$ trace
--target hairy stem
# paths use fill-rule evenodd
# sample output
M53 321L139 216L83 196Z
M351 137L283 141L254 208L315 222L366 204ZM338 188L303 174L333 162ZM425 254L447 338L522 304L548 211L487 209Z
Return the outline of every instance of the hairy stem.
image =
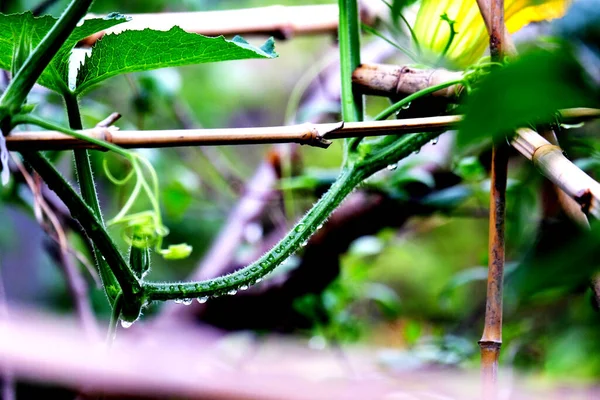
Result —
M46 158L45 156L37 152L26 152L21 152L25 161L33 167L47 184L62 200L70 211L73 218L77 219L91 240L97 247L103 257L111 268L121 288L126 299L139 294L142 286L130 268L105 229L92 210Z
M378 114L374 119L379 121L380 120L384 120L398 111L404 107L409 106L411 102L419 98L449 87L462 84L464 79L459 80L454 80L442 83L434 86L428 87L412 94L393 104Z
M356 0L339 0L339 28L338 32L339 40L341 79L341 93L342 117L345 122L355 122L362 121L363 117L363 108L362 95L353 93L352 86L352 73L360 64L360 47L359 28L358 5Z
M288 233L274 248L250 265L231 274L213 279L203 281L186 283L145 283L144 288L150 300L166 300L183 298L204 297L214 295L222 295L246 288L261 279L283 262L296 251L309 239L312 234L318 230L327 218L342 201L364 178L364 169L355 167L344 168L336 183L330 189L301 220Z
M195 297L201 299L206 297L233 294L239 290L243 290L260 279L273 270L301 247L318 229L348 194L352 192L359 183L384 167L406 157L440 134L441 132L406 135L379 153L361 162L353 163L343 168L339 177L333 185L284 238L267 253L250 265L233 273L218 278L194 282L153 283L147 282L143 283L145 295L151 300L168 300Z
M76 175L78 180L82 197L88 206L93 210L94 214L100 223L104 225L93 176L88 150L74 150L75 166ZM102 281L105 292L111 304L114 302L117 295L120 291L119 285L112 271L94 243L92 243L94 255L96 260L98 271ZM76 95L72 93L64 94L70 128L74 130L83 130L79 107Z

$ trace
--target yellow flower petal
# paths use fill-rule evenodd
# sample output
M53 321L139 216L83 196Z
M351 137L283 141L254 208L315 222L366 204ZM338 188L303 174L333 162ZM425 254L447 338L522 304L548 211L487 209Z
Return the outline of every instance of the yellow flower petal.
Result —
M475 0L423 0L417 15L416 21L413 28L422 48L430 51L437 55L441 54L447 45L450 37L450 25L440 18L445 13L450 19L455 21L454 29L457 33L452 42L445 56L458 67L465 67L474 63L483 55L488 45L488 37L486 29ZM563 16L571 0L506 0L505 5L505 19L507 27L510 33L514 33L531 22L554 19Z

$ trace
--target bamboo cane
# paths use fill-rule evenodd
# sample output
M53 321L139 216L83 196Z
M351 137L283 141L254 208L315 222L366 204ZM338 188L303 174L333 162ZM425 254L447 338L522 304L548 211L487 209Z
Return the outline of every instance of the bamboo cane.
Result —
M505 255L505 227L506 205L506 192L508 173L508 149L506 144L499 142L494 142L492 151L490 196L488 270L485 319L482 337L478 343L480 347L483 385L483 399L488 400L493 400L497 398L497 375L500 351L502 342L503 302L503 290ZM504 0L476 0L489 33L490 52L492 61L500 62L503 57L507 33L504 22Z
M462 78L462 72L456 71L449 71L443 68L433 69L420 69L409 66L401 66L381 64L363 64L353 71L352 77L353 87L361 93L369 95L387 96L390 97L398 95L405 96L433 86L441 84L449 81L458 80ZM463 88L459 85L454 85L435 92L431 95L454 99L459 95Z
M337 4L293 6L276 5L264 7L232 10L192 12L179 12L148 14L130 14L131 21L116 26L107 30L99 32L83 40L80 45L91 46L106 33L118 33L124 30L141 30L147 28L166 31L177 25L186 31L211 36L226 35L260 35L273 36L279 39L287 39L299 35L326 34L336 34L338 25L338 9ZM373 6L366 6L361 9L361 20L367 24L372 24L375 18ZM89 18L103 17L98 15L88 15Z
M561 153L556 153L552 158L545 158L545 162L536 162L531 156L538 146L549 144L547 140L531 129L524 128L517 130L511 145L524 156L533 161L535 165L542 174L575 200L581 206L583 211L588 212L596 218L600 218L598 211L600 199L600 191L596 188L595 181L578 168ZM423 89L433 84L439 84L445 81L455 80L458 73L441 69L431 70L415 70L410 67L378 64L364 64L356 70L353 76L356 89L363 93L384 96L407 95ZM559 111L562 119L566 122L575 118L581 121L598 118L598 110L589 108L573 108ZM434 95L454 98L462 89L459 85L452 90L445 89L434 93ZM566 175L565 170L574 175Z
M152 130L142 131L100 127L81 131L88 136L127 148L153 148L220 145L286 143L296 143L324 148L328 147L331 140L354 137L408 134L429 131L441 131L457 128L463 117L462 115L444 116L395 120L343 123L305 124L286 126L221 129ZM31 150L65 150L85 148L97 149L98 145L55 131L14 131L6 137L8 149L12 151ZM577 108L558 111L561 117L567 123L576 123L600 117L600 109Z

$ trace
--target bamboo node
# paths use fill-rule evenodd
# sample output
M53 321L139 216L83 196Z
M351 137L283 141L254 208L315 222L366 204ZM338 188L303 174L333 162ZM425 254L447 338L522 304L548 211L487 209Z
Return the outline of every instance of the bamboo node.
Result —
M539 159L548 154L553 152L557 152L557 151L561 154L563 153L562 149L558 146L548 143L549 144L544 144L534 149L533 152L531 159L536 166L539 161Z
M478 341L478 343L481 349L487 351L499 351L502 345L502 341L500 340L485 340L481 339L483 340Z
M317 128L311 125L309 129L302 135L300 143L302 145L306 144L310 146L322 148L327 148L331 145L332 141L324 138L324 134L322 135ZM329 131L325 133L325 134L331 132ZM339 129L338 127L333 130Z
M592 204L594 200L594 196L589 188L588 189L584 189L578 192L574 197L574 198L581 207L582 212L587 216L592 208Z

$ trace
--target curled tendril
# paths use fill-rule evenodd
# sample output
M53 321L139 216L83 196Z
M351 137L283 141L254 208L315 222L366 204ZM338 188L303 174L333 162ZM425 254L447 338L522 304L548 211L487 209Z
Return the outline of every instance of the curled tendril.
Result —
M135 247L141 247L154 246L156 251L166 259L176 259L188 257L191 252L191 246L184 244L171 246L167 249L162 249L163 238L168 235L169 229L163 224L159 201L159 186L157 174L151 163L143 157L133 152L120 153L131 163L131 169L123 179L117 178L111 173L107 159L104 159L103 168L106 175L113 184L122 186L134 179L134 187L126 202L116 216L107 222L108 226L122 225L122 236L125 242ZM134 205L143 194L150 203L150 210L132 213L131 211Z

